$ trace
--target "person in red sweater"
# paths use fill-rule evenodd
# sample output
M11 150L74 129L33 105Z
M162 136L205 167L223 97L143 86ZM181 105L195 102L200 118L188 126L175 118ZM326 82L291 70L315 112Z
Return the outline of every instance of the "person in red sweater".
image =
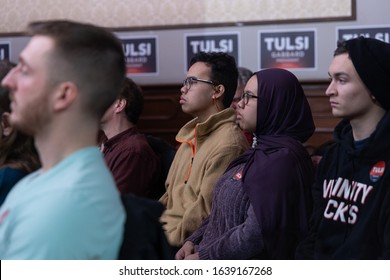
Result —
M119 97L106 112L101 120L101 128L107 138L102 144L102 151L107 164L113 175L117 186L119 190L122 194L129 193L139 196L157 199L161 194L158 183L161 165L159 157L153 150L149 144L145 135L140 133L136 125L143 110L143 94L141 89L131 78L126 78L122 87Z

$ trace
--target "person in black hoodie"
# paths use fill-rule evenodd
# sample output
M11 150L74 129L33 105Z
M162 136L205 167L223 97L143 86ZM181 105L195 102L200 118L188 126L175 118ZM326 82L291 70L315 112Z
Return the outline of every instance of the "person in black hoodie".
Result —
M390 44L374 39L360 37L339 43L329 68L330 84L326 92L331 104L333 115L343 119L336 127L334 134L335 142L326 152L320 163L313 191L314 205L310 234L298 247L295 258L302 259L390 259L390 253L390 90Z

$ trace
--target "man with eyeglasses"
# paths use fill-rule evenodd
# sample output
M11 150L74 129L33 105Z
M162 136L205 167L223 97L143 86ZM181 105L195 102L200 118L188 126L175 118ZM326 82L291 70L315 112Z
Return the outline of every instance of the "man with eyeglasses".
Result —
M235 59L230 55L223 53L200 53L192 58L188 72L181 89L180 104L184 113L191 114L195 118L183 126L175 138L181 144L173 161L166 182L166 193L159 199L167 209L161 217L169 242L174 247L180 247L188 236L200 226L204 218L210 214L211 210L212 195L216 181L232 161L248 148L248 144L242 132L235 123L236 117L235 112L230 106L236 90L238 74Z

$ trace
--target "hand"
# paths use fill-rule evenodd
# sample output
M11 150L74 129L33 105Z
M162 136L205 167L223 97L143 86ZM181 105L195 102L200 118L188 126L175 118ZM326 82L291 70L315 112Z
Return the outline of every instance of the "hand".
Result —
M188 255L185 257L185 260L199 260L199 254L197 251L196 253Z
M190 241L186 241L176 254L175 257L176 260L182 260L186 258L189 255L193 254L194 250L194 243Z

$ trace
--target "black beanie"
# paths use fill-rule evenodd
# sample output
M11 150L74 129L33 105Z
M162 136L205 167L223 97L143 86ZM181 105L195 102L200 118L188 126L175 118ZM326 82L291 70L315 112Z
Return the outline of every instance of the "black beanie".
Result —
M376 39L360 37L346 41L346 47L348 51L350 59L351 59L356 70L361 79L371 93L378 101L382 107L386 110L390 109L390 44L384 42Z

